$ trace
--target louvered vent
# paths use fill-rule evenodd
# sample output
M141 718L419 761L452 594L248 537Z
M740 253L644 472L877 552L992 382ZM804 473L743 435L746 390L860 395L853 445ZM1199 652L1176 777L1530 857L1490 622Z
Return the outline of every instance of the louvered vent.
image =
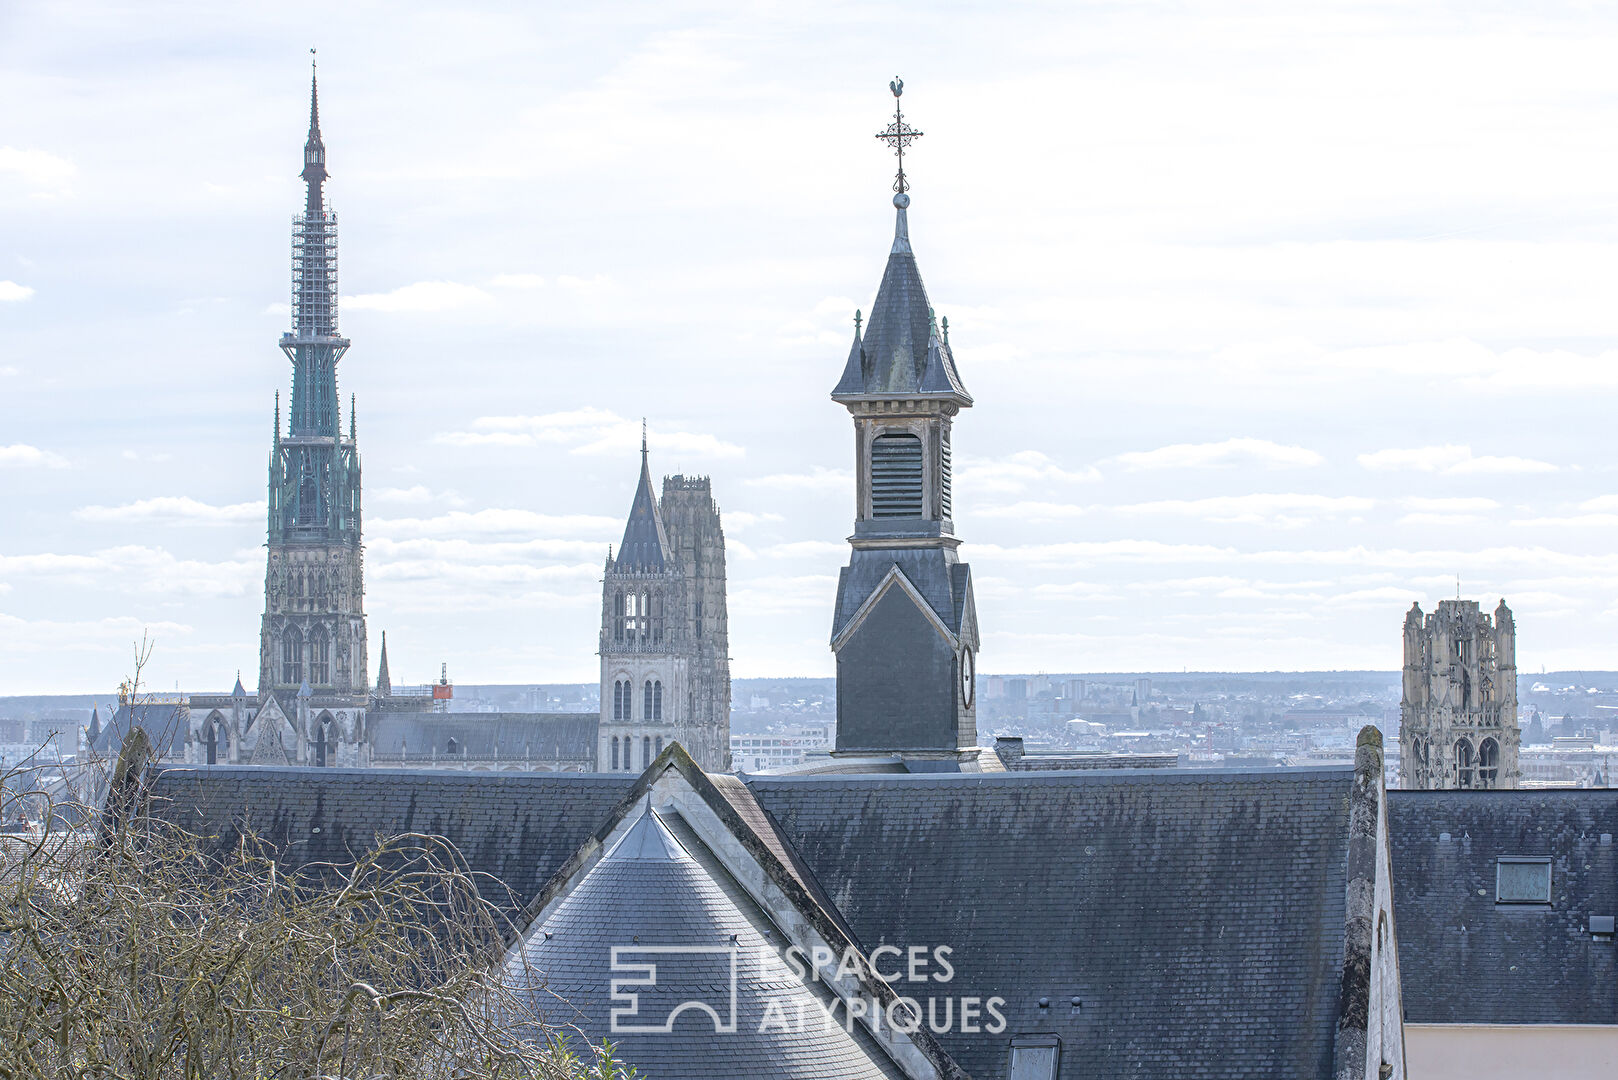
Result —
M946 433L941 441L940 496L941 517L946 518L952 518L952 458L950 441Z
M922 516L923 492L923 452L921 440L913 434L886 434L875 438L872 445L871 466L873 518L918 518Z

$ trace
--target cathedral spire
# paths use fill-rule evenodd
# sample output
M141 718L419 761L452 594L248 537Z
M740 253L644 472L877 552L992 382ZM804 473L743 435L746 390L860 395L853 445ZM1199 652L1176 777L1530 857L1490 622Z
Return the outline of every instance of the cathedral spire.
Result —
M310 126L304 149L304 166L301 176L308 185L306 212L312 215L321 213L323 209L322 184L329 176L325 165L326 155L319 125L318 102L318 84L314 56L315 50L311 48L311 81Z

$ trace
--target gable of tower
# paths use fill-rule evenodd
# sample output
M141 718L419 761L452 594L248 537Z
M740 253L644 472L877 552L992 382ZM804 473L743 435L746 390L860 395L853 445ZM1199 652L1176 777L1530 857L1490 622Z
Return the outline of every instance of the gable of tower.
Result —
M837 643L837 740L839 749L926 750L953 749L957 742L956 638L903 576L895 571L861 608Z

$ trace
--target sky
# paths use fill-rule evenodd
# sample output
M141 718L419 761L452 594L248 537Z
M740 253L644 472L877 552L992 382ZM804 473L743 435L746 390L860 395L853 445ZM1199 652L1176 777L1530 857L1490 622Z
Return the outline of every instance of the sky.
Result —
M976 585L984 672L1396 669L1404 611L1460 594L1516 611L1521 669L1618 668L1618 496L1613 423L1618 390L1618 11L1583 3L633 3L0 3L0 380L0 694L100 690L118 683L143 630L155 639L151 684L217 691L256 668L273 395L291 382L277 339L288 323L289 221L300 206L310 46L319 47L322 122L341 232L342 391L354 393L365 474L366 598L373 666L384 629L396 684L449 673L466 683L594 681L602 562L630 507L645 416L655 473L710 474L726 527L732 667L737 676L829 675L831 606L853 516L851 420L828 396L847 355L855 309L869 309L892 236L892 154L872 137L891 117L890 78L904 77L906 117L926 134L907 153L912 244L975 404L955 424L957 527Z

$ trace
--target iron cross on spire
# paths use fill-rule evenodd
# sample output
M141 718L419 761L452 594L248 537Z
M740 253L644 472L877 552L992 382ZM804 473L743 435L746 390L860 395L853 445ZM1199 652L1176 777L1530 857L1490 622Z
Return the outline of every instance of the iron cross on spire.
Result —
M899 100L903 91L903 80L896 77L890 84L890 88L896 100L894 121L890 123L885 131L877 134L876 138L886 141L898 156L898 171L893 191L904 196L908 189L908 184L903 167L903 158L905 149L916 138L921 137L924 133L911 127L904 121Z

